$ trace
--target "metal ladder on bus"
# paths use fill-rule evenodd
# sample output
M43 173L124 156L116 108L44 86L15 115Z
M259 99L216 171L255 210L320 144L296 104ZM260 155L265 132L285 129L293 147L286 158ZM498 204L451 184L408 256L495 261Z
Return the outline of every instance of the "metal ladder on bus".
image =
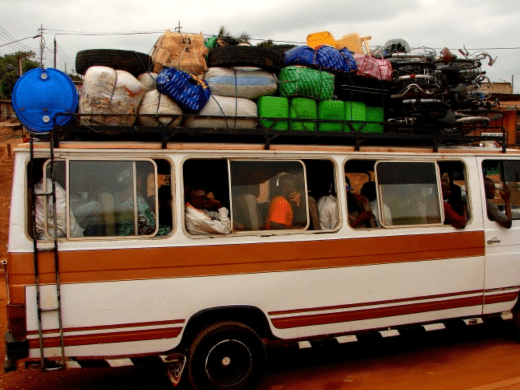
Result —
M50 177L52 184L50 190L45 186L45 192L35 194L35 188L36 184L33 179L35 169L44 169L35 166L34 149L34 137L31 133L30 138L30 171L32 187L31 217L32 223L34 266L38 331L40 351L40 369L43 371L60 370L65 368L64 334L63 329L61 299L61 295L57 231L56 189L55 164L54 149L56 141L52 133L49 140L50 150ZM54 260L53 264L54 268L57 305L51 308L42 308L41 296L40 271L40 254L45 252L49 253L53 253ZM47 199L52 198L52 218L54 229L53 245L49 248L40 248L37 238L36 225L36 201L38 197L43 197L46 205L50 204ZM45 355L42 322L42 315L46 313L55 313L58 322L60 347L61 361L52 360L46 360ZM43 207L47 214L44 218L48 217L47 207Z

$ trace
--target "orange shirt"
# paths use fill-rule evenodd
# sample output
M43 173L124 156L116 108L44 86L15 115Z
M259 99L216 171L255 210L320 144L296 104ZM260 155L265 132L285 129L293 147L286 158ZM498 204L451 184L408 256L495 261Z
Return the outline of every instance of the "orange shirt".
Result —
M292 208L290 204L285 198L281 196L276 196L271 202L266 223L265 229L267 230L271 229L271 222L273 222L290 227L292 226L293 216L293 212Z

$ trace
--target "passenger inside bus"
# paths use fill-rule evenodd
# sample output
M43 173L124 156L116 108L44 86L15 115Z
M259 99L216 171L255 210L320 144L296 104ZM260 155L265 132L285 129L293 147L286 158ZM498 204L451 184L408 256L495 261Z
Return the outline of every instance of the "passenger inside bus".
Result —
M449 224L458 229L462 229L467 225L467 220L465 216L458 214L448 202L451 192L451 186L449 180L441 180L442 189L442 193L444 201L444 215L445 219L444 224Z
M265 226L266 230L289 229L293 227L294 207L300 207L301 195L296 178L292 175L288 173L284 173L278 177L276 191L277 194L271 201Z
M505 212L502 212L499 208L497 204L493 202L495 195L496 188L495 183L491 178L487 177L484 180L486 200L488 218L496 222L501 226L509 230L512 226L512 217L510 195L511 197L511 191L509 187L505 184L503 189L500 193L505 203Z
M364 183L360 191L361 195L365 197L369 202L370 207L374 216L374 219L377 227L382 227L378 212L378 202L377 198L376 183L373 181L369 181ZM392 225L392 217L390 209L384 202L382 214L385 225Z
M67 196L64 188L55 180L56 214L56 227L54 221L53 196L37 196L35 202L36 239L40 240L46 240L49 238L61 238L67 236ZM44 182L44 170L45 160L35 160L34 173L32 179L35 184L34 187L35 194L48 193L52 192L52 181L48 176ZM71 211L70 216L70 235L73 237L79 237L83 236L83 231ZM28 166L28 172L31 172L31 166Z
M332 230L337 228L339 224L339 218L337 200L337 195L333 184L330 184L329 194L321 197L318 201L317 206L320 226L322 230Z
M372 228L376 227L375 218L370 206L368 199L361 195L353 191L349 177L345 175L347 195L348 216L350 225L355 228Z
M159 210L158 214L159 220L159 228L156 236L165 236L171 233L173 224L172 215L172 200L171 185L166 185L162 186L158 189L158 194Z
M221 202L212 196L208 196L208 192L200 186L191 187L187 192L185 209L186 229L191 234L197 235L220 234L229 234L231 231L231 222L229 218L229 210L222 206ZM211 211L214 207L218 211Z
M116 202L119 213L118 235L122 236L137 235L149 235L154 233L156 226L156 220L154 212L146 200L145 185L145 179L147 175L146 169L144 164L136 164L136 189L137 229L135 233L134 200L134 194L133 177L134 173L132 168L128 168L119 173L117 180L119 184L123 187L123 190L116 195Z
M89 187L89 183L93 182L93 180L89 180L81 173L70 176L69 203L71 212L75 217L80 226L84 229L84 236L100 236L104 235L104 230L100 202L94 197L92 192Z

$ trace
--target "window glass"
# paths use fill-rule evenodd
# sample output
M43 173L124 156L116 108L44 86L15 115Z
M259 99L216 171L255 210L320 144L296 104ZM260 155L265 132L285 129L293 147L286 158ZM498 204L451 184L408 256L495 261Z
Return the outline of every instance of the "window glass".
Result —
M302 162L296 161L230 161L231 180L233 211L233 229L237 231L271 230L286 229L307 229L308 222L307 191L305 183L305 170Z
M513 220L520 219L520 160L485 160L483 163L483 172L486 181L492 184L492 190L488 190L486 194L487 201L495 204L501 213L505 214L505 208L506 204L501 193L505 190L504 182L510 192L511 215ZM491 205L488 202L488 218L495 220L490 212Z
M384 213L381 216L381 224L386 225L406 225L429 224L438 224L442 223L440 203L440 198L437 181L437 169L435 163L425 162L377 162L376 171L380 204L389 208L391 215L391 221L388 221Z
M69 193L70 221L75 220L83 230L83 236L122 236L153 235L158 230L157 215L156 167L152 161L107 161L85 160L70 160L69 165Z

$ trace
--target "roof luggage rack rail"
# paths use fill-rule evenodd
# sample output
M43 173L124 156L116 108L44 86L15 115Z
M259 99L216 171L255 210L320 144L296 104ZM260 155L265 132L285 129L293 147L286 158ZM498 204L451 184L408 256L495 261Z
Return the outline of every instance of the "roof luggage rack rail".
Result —
M354 146L358 151L361 145L368 146L420 146L431 147L436 153L440 146L478 145L484 141L495 141L506 152L506 132L504 127L475 127L462 133L450 130L438 131L431 127L420 127L416 125L397 124L387 121L382 122L317 119L296 119L302 123L315 123L317 129L320 123L341 123L351 131L283 130L272 129L279 122L290 122L291 118L202 116L195 114L182 114L183 118L196 117L200 119L226 119L227 127L217 128L166 127L90 125L72 124L61 126L55 126L54 136L57 140L96 141L128 141L161 142L164 149L169 142L230 143L261 143L267 151L272 144L321 145ZM234 128L234 119L249 119L257 122L256 128ZM106 117L129 116L125 114L81 114L81 117L91 116ZM364 132L368 124L378 125L382 131L378 132ZM177 117L180 115L165 115L145 114L154 117ZM79 118L79 114L59 114ZM264 126L265 120L271 123L269 127Z

